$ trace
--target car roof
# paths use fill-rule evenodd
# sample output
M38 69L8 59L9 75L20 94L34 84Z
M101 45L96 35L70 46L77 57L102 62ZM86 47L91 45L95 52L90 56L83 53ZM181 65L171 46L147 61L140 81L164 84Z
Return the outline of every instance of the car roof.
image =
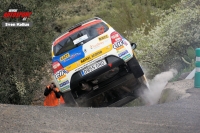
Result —
M58 42L59 42L63 40L64 39L66 34L75 29L83 25L83 24L87 24L89 22L96 20L102 20L102 19L98 17L93 17L95 18L91 18L87 20L81 22L77 24L76 24L68 29L60 35L54 39L53 43L52 43L54 47Z

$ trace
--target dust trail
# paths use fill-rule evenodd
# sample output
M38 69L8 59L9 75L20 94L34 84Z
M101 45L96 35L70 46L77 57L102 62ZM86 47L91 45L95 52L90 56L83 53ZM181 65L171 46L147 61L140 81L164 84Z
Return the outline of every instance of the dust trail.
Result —
M170 71L163 72L159 74L156 75L152 80L148 80L149 82L149 90L145 90L143 94L141 96L145 103L149 105L157 104L157 102L158 102L162 92L165 87L170 79L171 79L177 74L177 70L173 69L168 70Z

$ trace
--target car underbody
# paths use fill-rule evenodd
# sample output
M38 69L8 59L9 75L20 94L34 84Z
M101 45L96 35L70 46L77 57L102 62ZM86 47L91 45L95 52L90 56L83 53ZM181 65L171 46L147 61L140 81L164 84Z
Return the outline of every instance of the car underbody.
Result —
M80 84L80 87L73 90L73 89L69 92L63 93L63 97L64 97L66 101L66 105L70 106L87 107L120 107L137 98L141 92L142 91L141 86L144 85L139 78L135 78L135 77L129 68L126 64L123 64L108 71L84 83ZM69 99L70 96L72 100L73 98L73 101Z

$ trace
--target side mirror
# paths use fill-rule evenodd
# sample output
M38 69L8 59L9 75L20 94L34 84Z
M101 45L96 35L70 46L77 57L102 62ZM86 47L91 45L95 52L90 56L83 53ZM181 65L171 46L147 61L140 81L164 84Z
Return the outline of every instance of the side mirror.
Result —
M133 50L137 48L137 45L135 43L131 43L132 48Z

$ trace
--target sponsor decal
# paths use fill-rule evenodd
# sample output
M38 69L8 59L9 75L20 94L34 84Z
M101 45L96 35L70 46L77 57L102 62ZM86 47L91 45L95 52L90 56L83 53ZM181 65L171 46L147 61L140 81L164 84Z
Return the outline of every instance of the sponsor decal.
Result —
M66 74L63 75L58 78L59 82L60 81L65 78L67 77Z
M61 88L69 84L69 80L66 81L58 85L61 87Z
M113 48L112 44L109 45L91 54L76 62L71 64L65 68L66 70L70 71L80 66L85 64L86 63L90 62L90 61L95 59L101 56L102 55L103 55L112 50Z
M97 57L103 53L103 51L101 50L91 55L92 58L95 58L97 55Z
M80 61L82 64L91 59L91 57L89 56L87 57L86 57L80 60L82 61Z
M121 57L125 55L129 54L127 50L124 51L118 54L119 57Z
M86 62L96 57L97 57L103 53L103 52L104 51L100 50L96 52L80 60L80 63L84 64Z
M95 44L91 44L90 47L91 49L95 49L100 47L101 46L105 46L110 44L110 40L108 39L103 41L102 41Z
M76 53L72 55L71 55L69 59L72 59L82 54L80 53Z
M109 46L113 44L110 44L110 45L103 48L87 56L79 61L81 65L82 65L94 59L95 58L96 58L110 51L111 49L112 51L112 47Z
M61 77L57 79L58 83L60 84L68 80L68 79L67 75L65 75L61 76Z
M132 57L130 56L132 55L128 54L125 56L121 58L126 61L127 60Z
M123 48L118 49L120 48L116 49L119 57L124 60L125 60L125 61L131 57L130 53L128 52L124 46L123 47Z
M60 65L60 63L58 62L53 62L52 66L54 68L52 69L57 69Z
M120 47L116 49L118 54L126 50L127 49L123 46Z
M111 35L111 39L113 46L114 49L119 50L123 48L124 48L123 44L124 46L124 41L123 41L121 36L120 35L120 34L115 31L116 32L112 32Z
M55 78L58 79L63 76L64 77L63 75L67 74L66 70L61 70L57 72L56 71Z
M98 42L97 44L91 45L90 46L91 49L95 49L99 47L101 45L105 43L103 42Z
M77 56L81 55L80 51L79 53L72 54L69 58L65 59L64 62L68 61L75 58L75 57L79 57Z
M71 54L67 53L66 54L60 57L60 61L62 61L71 56L69 55Z
M68 85L64 87L62 87L61 86L60 91L63 92L70 89L70 86Z
M2 17L8 22L2 22L2 27L30 27L32 26L32 22L27 22L27 20L32 14L32 12L31 11L26 9L26 7L21 4L12 2L11 3L6 11L4 12ZM14 19L16 20L14 22L10 22ZM17 21L19 22L16 22Z
M54 76L59 70L63 70L63 66L56 60L52 60L52 65Z
M101 41L110 37L108 35L104 35L104 36L99 37L99 41Z
M112 44L116 44L115 43L122 40L122 36L121 38L120 34L115 31L116 32L112 32L110 36L111 36L111 38Z
M73 64L66 66L66 68L65 69L69 72L77 67L77 63L73 63Z
M128 45L128 44L127 40L123 38L123 42L127 47Z
M86 35L84 35L78 38L73 41L74 42L74 46L75 45L81 42L82 41L86 40L87 39L88 39L87 33Z
M116 49L123 46L124 43L123 40L119 40L121 41L116 42L113 44L113 48Z
M72 67L70 65L76 62L85 57L85 55L84 50L82 46L78 46L80 47L77 47L71 50L66 53L67 55L64 56L66 57L59 58L59 56L54 58L53 60L59 60L62 65L64 67L70 67L68 68ZM62 60L61 62L60 60L61 58Z

